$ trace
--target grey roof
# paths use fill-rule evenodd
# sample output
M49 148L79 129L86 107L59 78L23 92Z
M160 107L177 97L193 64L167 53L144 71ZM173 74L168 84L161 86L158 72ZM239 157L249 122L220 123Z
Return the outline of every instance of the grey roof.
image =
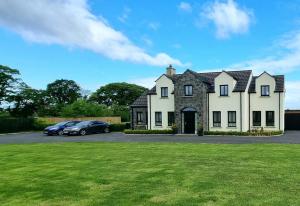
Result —
M152 95L158 94L156 92L156 86L153 87L153 88L149 90L147 94Z
M143 94L135 100L131 106L132 107L147 107L147 93L145 93Z
M274 93L275 92L284 92L284 75L273 75L272 77L276 78L275 79L276 84L275 89ZM250 84L249 91L249 93L255 93L256 91L255 85L256 79L259 77L257 76L253 76L252 80Z

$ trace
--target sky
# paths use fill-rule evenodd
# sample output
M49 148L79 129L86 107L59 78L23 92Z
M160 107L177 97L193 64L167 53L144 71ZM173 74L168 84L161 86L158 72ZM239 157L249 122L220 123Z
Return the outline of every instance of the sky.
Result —
M113 82L124 82L135 83L149 88L153 86L155 79L165 72L166 67L171 63L178 73L183 73L187 68L198 72L252 69L256 76L266 70L271 74L284 74L286 81L286 109L300 109L300 0L274 0L270 1L252 0L192 0L188 1L172 0L165 1L135 0L34 0L27 1L21 0L0 0L0 64L18 69L21 73L21 77L28 85L38 89L45 89L47 84L61 78L74 80L85 90L94 91L101 86Z

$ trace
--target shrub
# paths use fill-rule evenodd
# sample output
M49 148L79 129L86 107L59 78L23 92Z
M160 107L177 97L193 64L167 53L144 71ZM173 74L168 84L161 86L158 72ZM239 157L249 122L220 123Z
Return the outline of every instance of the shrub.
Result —
M113 132L121 132L125 130L125 129L129 129L130 127L130 123L123 123L121 124L111 124L110 127L110 131Z
M205 131L204 134L207 135L225 135L242 136L270 136L279 135L283 134L283 131L270 131L260 130L256 130L254 131L242 132L230 131L224 132L226 131Z
M1 117L0 120L0 133L10 133L23 131L27 131L34 130L34 118L21 118L5 117Z
M173 130L127 130L129 129L123 131L125 132L123 133L128 134L173 134Z

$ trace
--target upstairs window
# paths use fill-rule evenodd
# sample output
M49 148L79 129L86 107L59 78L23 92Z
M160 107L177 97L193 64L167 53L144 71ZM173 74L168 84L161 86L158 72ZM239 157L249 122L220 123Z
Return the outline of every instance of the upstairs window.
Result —
M228 96L228 85L220 85L220 96Z
M161 97L168 97L168 87L161 87Z
M262 85L261 88L261 96L270 96L270 86L268 85Z
M140 112L135 113L137 114L137 124L142 124L143 122L143 114L144 113Z
M214 111L213 114L213 127L221 127L221 112L219 111Z
M175 122L175 119L174 112L168 112L168 126L172 126Z
M236 111L228 111L228 127L236 127Z
M185 85L184 88L184 92L185 96L193 96L193 86L191 85Z
M155 112L155 126L162 126L162 113L160 112Z
M266 126L274 126L274 111L266 111Z
M261 126L261 111L253 111L253 126Z

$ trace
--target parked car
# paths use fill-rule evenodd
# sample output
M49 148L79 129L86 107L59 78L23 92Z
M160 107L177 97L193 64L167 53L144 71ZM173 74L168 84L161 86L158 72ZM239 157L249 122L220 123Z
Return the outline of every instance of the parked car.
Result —
M63 131L65 128L73 126L79 123L81 121L63 121L65 122L61 122L56 124L52 126L50 126L44 129L44 134L49 135L63 135Z
M63 131L63 134L66 135L83 135L81 136L88 134L105 132L106 133L110 132L110 124L106 123L107 122L95 121L82 121L74 126L65 128Z

